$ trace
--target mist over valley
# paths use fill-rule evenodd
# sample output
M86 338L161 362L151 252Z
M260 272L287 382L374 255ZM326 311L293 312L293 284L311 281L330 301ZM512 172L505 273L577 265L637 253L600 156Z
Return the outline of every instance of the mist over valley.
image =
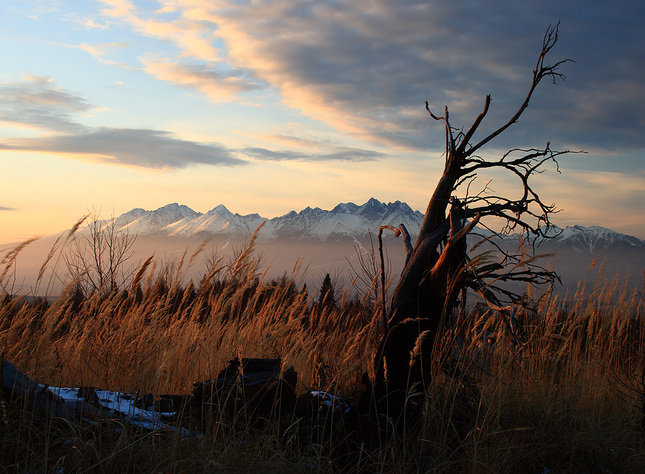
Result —
M258 273L266 278L277 278L285 274L294 276L301 283L317 290L327 272L333 277L338 287L359 292L363 289L358 281L350 288L357 275L364 273L360 262L378 262L378 233L381 225L398 226L403 223L414 242L424 215L401 201L385 203L373 198L363 204L341 203L330 210L309 207L270 219L255 214L241 215L230 211L222 204L205 213L199 213L184 205L172 203L155 210L134 209L119 216L100 222L104 226L112 226L120 234L136 236L125 268L135 268L152 255L157 269L178 268L183 259L181 271L186 282L192 279L196 285L214 261L230 262L247 246L251 235L258 229L252 255L259 260ZM549 233L552 237L539 242L535 249L535 255L541 255L541 265L557 271L563 281L554 288L560 294L573 296L579 282L591 285L600 279L617 280L633 288L642 288L645 263L645 241L598 226L585 227L577 225L563 228L554 227ZM23 248L16 260L13 293L33 294L37 277L55 242L68 231L41 238ZM67 271L63 256L50 260L44 276L38 286L38 296L57 295L68 281ZM383 233L386 273L396 281L405 261L405 252L402 240L386 229ZM492 251L491 261L495 261L498 248L509 251L517 250L520 234L502 234L479 246L475 254ZM477 227L467 240L470 247L493 234L489 230ZM82 226L73 237L80 240L89 230ZM3 255L18 244L0 246Z

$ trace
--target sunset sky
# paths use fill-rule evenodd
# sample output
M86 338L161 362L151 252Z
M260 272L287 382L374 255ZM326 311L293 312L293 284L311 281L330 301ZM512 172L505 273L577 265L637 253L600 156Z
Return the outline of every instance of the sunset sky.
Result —
M547 1L257 0L2 0L0 8L0 244L65 230L92 208L108 218L136 207L152 210L175 201L203 213L221 204L240 214L256 212L269 218L309 206L330 209L340 202L365 203L371 196L385 202L400 200L423 212L443 166L444 129L425 112L425 100L439 114L447 104L454 127L467 127L482 109L486 94L492 94L492 106L479 136L502 125L523 101L547 26L561 20L560 39L548 60L574 59L561 68L567 80L541 84L523 118L480 154L494 159L510 147L544 147L587 151L560 158L560 174L552 166L534 181L542 199L563 209L553 220L559 225L601 225L645 239L645 2L640 0L590 1ZM483 176L472 189L488 184L497 194L518 192L509 176Z

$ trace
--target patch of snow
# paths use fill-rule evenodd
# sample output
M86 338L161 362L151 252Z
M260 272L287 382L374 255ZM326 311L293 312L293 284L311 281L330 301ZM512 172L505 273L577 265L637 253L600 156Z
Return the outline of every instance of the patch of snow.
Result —
M352 408L350 406L343 398L335 396L327 392L323 391L309 391L308 394L315 398L319 399L323 405L333 410L340 409L344 414L348 414Z
M176 415L176 412L167 413L135 407L136 397L128 394L103 390L95 390L96 395L98 396L100 405L105 408L119 414L123 420L135 426L151 430L165 430L176 431L185 436L191 435L189 431L183 428L177 428L161 421L161 417L168 417ZM46 387L55 395L68 402L76 402L81 398L78 393L80 388ZM39 385L38 389L44 389L46 386Z

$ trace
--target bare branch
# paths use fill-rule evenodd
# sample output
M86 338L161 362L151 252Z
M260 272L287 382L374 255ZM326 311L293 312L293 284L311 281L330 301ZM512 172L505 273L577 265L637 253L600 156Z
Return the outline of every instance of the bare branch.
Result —
M571 151L553 151L548 142L544 148L513 148L494 161L478 155L477 151L517 122L526 109L538 84L545 78L565 79L558 67L570 60L558 61L551 65L546 64L545 58L558 40L559 23L548 28L533 72L531 84L522 104L507 122L473 145L471 141L490 110L491 96L486 96L483 109L466 132L451 128L448 106L441 117L434 114L426 101L426 109L432 119L443 122L445 130L445 162L443 172L428 203L418 236L413 248L406 244L406 262L392 296L389 319L385 310L385 285L381 281L381 296L385 329L375 360L376 383L375 392L390 410L402 410L408 390L415 385L423 388L431 374L425 375L414 368L425 366L417 360L424 355L419 347L432 347L443 327L460 305L464 308L468 288L479 294L490 308L500 312L511 334L515 335L511 322L504 315L513 312L513 308L525 304L525 296L508 287L508 282L534 286L551 284L558 280L557 274L536 264L535 258L527 254L526 243L531 244L533 255L538 238L546 237L552 226L550 218L557 211L554 204L547 204L533 187L531 177L543 172L551 162L559 173L558 157ZM518 227L524 236L516 252L496 242L494 236L484 239L493 249L471 260L467 246L467 235L477 233L478 224L490 230L489 225L481 222L489 218L503 220L502 234ZM476 195L471 195L470 187L481 170L498 169L515 177L518 190L516 197L500 196L491 191L488 183ZM399 236L404 230L382 225L379 231L379 248L383 268L382 233L387 228ZM500 257L499 262L491 263L487 257L490 253Z
M468 131L464 136L459 147L459 153L464 153L466 147L469 143L477 129L481 123L488 112L490 106L491 100L491 96L487 94L486 98L484 108L483 110L476 119Z
M465 152L466 156L472 155L476 151L502 133L518 120L528 106L534 92L538 84L546 77L551 77L555 85L557 78L564 80L564 75L557 70L561 65L573 61L570 59L566 59L558 61L552 65L544 65L546 56L557 42L558 38L559 22L554 26L549 26L543 40L542 50L537 60L536 66L533 72L532 82L528 92L522 104L513 116L503 125L476 144L472 146L469 150ZM462 143L465 150L466 143Z

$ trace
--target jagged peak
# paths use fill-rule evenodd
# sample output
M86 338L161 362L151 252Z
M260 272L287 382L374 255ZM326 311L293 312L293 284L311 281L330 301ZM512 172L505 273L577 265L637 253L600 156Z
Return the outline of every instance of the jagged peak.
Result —
M170 203L163 206L157 209L156 211L167 210L183 208L189 209L188 206L183 205L180 205L176 202L172 203Z
M122 215L134 214L138 214L147 212L145 209L141 208L134 208L130 210L123 214Z
M298 215L298 213L294 210L292 210L287 213L281 216L270 219L273 220L273 221L283 219L289 219L294 217Z
M282 216L267 219L262 231L264 235L276 237L281 235L291 237L298 235L308 238L325 239L334 234L342 233L351 236L363 235L369 231L375 232L381 224L397 225L404 223L411 234L417 233L424 215L420 211L414 210L406 203L399 200L386 204L373 197L360 206L352 202L339 203L331 210L308 206L299 212L292 210ZM209 232L248 233L249 227L256 227L259 220L264 219L260 214L254 213L246 215L234 214L221 203L206 214L208 219L197 219L205 215L194 211L188 207L175 202L150 212L138 207L118 217L120 223L131 226L133 231L144 233L158 231L172 222L181 221L182 235L188 236L201 232ZM603 227L574 225L562 228L554 225L548 229L547 235L554 238L548 240L557 245L570 245L589 250L617 245L626 245L639 248L645 247L645 241ZM499 236L504 240L515 238L515 234ZM477 234L487 236L492 233L478 229Z
M388 203L386 207L391 208L400 209L406 211L410 211L414 212L412 208L406 203L399 200L396 200L398 201Z
M308 206L299 213L301 214L319 214L322 212L329 212L327 211L323 211L321 208L317 207L311 208L313 207Z
M222 204L220 204L215 207L206 213L209 215L217 214L218 215L225 215L232 214L227 208L227 207Z
M367 202L362 205L361 207L366 207L375 206L379 207L384 205L382 202L377 199L373 197L370 197Z
M382 213L387 212L387 207L385 204L374 198L370 198L366 203L358 207L359 213L363 215L367 214L378 213Z
M356 203L350 202L346 202L348 203L340 203L336 206L333 208L331 212L338 213L349 213L356 212L356 210L360 207L355 204Z
M171 203L159 208L152 212L153 215L174 214L178 214L184 216L195 216L200 214L195 211L189 207L185 205L181 205L177 203Z

